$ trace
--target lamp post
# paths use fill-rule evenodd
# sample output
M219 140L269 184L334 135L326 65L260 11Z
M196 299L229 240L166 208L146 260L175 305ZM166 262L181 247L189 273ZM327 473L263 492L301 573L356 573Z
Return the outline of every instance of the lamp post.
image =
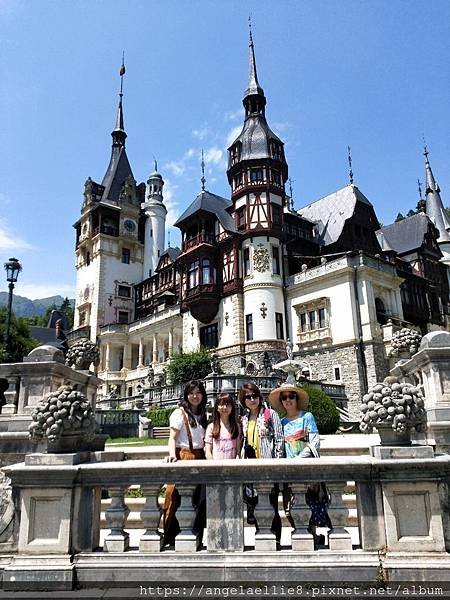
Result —
M11 258L4 265L7 275L7 280L9 283L8 287L9 289L8 306L6 326L5 335L5 347L8 358L10 357L11 348L10 329L12 308L12 304L14 284L17 282L18 276L22 269L22 266L16 258Z

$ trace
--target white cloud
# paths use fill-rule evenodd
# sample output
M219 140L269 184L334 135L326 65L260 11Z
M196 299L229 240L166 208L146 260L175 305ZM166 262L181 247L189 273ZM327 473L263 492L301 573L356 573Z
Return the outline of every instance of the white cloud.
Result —
M223 151L217 147L211 147L205 151L205 162L210 163L216 164L220 164L223 158Z
M165 183L163 192L164 196L164 203L167 209L166 224L166 228L173 227L174 223L180 214L180 208L178 202L176 198L178 186L172 183L169 179L165 179ZM167 240L166 245L167 247Z
M239 126L233 127L228 133L226 138L226 142L227 148L231 145L240 133L241 133L242 127L240 124Z
M225 120L230 121L234 121L238 119L241 120L243 119L245 113L243 107L235 111L231 111L226 113L225 116Z
M23 283L19 281L15 289L15 294L28 298L32 300L50 297L57 295L61 295L62 297L75 298L75 284L51 283L41 284L43 283Z
M198 129L194 129L192 132L192 135L200 140L202 140L211 134L209 126L204 126Z
M0 251L18 251L29 250L34 248L32 244L21 238L14 233L4 220L0 220Z
M171 173L176 176L180 176L184 174L185 170L185 166L183 162L184 161L169 161L163 165L163 170L169 171Z

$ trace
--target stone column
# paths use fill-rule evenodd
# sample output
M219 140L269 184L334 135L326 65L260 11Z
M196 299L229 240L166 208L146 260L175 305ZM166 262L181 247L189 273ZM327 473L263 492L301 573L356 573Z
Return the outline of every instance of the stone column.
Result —
M144 343L143 338L140 338L139 341L139 345L138 362L138 366L143 366L144 362Z
M314 539L312 534L308 531L308 527L311 514L310 508L306 505L305 496L308 485L304 483L298 483L290 485L295 496L294 512L293 516L295 527L291 537L293 551L314 551Z
M346 482L331 482L326 484L333 498L328 509L328 512L333 528L329 535L329 546L330 550L343 551L352 550L352 542L350 534L345 528L348 520L349 510L345 505L343 501L343 496L346 486Z
M273 483L269 482L260 482L257 487L258 495L258 503L255 510L255 514L259 528L256 532L255 537L255 551L274 552L276 551L276 537L271 531L272 522L274 515L274 510L270 502L269 495L273 487Z
M123 552L127 550L129 546L129 533L123 530L129 513L129 508L125 505L124 496L129 486L126 487L113 487L108 489L111 497L111 504L105 512L105 518L107 525L110 529L110 533L105 537L104 544L104 552Z
M168 332L168 356L169 358L172 356L173 350L173 330L171 327Z
M111 349L111 345L108 341L106 344L105 361L104 369L107 371L111 370L110 369L110 363Z
M128 343L123 345L123 367L127 369L131 369L131 358L132 360L131 351L131 344Z
M236 551L241 552L244 548L244 531L242 513L242 485L233 485L224 484L220 485L207 485L207 544L208 552L228 552Z
M192 499L193 493L197 485L194 483L188 484L177 484L177 489L181 497L181 503L176 513L180 528L180 532L176 538L175 543L175 552L195 552L197 544L196 540L196 536L192 531L196 514L196 512L192 505Z
M160 488L159 484L150 484L141 486L141 488L146 499L146 502L144 507L140 514L145 530L139 541L139 548L140 552L149 552L154 553L160 551L160 547L161 541L157 531L160 519L160 513L158 503L158 495Z
M153 364L156 364L158 361L158 350L157 346L158 340L158 335L159 334L155 333L153 335L153 343L152 360Z

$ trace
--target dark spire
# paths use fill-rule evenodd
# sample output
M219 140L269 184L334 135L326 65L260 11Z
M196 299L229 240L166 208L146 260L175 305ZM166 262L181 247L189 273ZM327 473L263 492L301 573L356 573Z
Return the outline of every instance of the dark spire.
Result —
M256 63L254 46L251 25L251 17L249 17L249 67L248 86L244 94L243 104L246 110L246 116L250 116L252 114L264 114L264 110L266 102L264 92L258 81Z
M429 153L426 144L424 147L426 179L426 190L425 194L426 200L426 214L435 225L439 231L438 243L446 242L450 242L450 220L444 208L440 195L440 189L435 180L428 157Z
M347 147L348 151L348 155L349 171L349 181L352 186L354 182L353 176L352 165L351 149L350 146Z
M117 112L115 128L111 135L113 139L113 146L117 146L120 147L125 146L125 140L127 135L124 129L123 102L122 103L123 95L123 77L125 73L124 56L123 52L122 63L119 72L121 80L119 96L119 103Z

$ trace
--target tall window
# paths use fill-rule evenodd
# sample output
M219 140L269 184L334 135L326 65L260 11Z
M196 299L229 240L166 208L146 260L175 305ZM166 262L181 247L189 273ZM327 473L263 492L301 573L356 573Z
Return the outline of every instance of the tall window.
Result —
M282 221L282 213L281 209L282 208L277 205L272 204L271 206L272 216L272 223L275 225L281 225Z
M129 315L128 311L118 311L118 323L124 324L129 322Z
M276 338L279 339L284 339L284 335L283 320L282 313L275 313L276 331Z
M244 251L244 276L246 276L250 275L250 252L249 248L245 248Z
M215 323L210 325L200 328L200 342L201 346L208 348L216 348L218 345L218 327L217 323Z
M261 168L252 168L250 171L250 178L251 182L256 182L263 181L263 169Z
M122 248L122 257L121 262L125 264L130 264L130 249L126 248Z
M320 306L311 310L306 310L309 308L305 306L302 312L298 311L299 317L299 329L302 333L314 330L326 329L328 326L327 308L324 306Z
M273 274L280 274L280 262L279 251L279 247L276 246L272 246L273 269Z
M237 224L238 228L246 226L245 225L245 221L246 223L245 216L245 207L241 207L243 208L238 209L236 215L237 213Z
M300 316L300 328L302 332L305 332L307 329L307 317L306 313L301 313Z
M207 257L202 260L202 282L203 284L207 284L214 283L213 278L213 274L212 270L210 266L210 261Z
M252 314L248 314L245 318L246 322L246 340L249 341L253 340L253 323Z
M199 261L197 260L191 263L190 263L188 271L188 285L189 289L192 289L198 286L199 282Z
M325 308L319 308L318 312L319 324L319 328L324 328L326 325L326 313Z
M309 314L309 321L310 329L312 330L316 328L317 327L316 312L317 311L310 311Z

